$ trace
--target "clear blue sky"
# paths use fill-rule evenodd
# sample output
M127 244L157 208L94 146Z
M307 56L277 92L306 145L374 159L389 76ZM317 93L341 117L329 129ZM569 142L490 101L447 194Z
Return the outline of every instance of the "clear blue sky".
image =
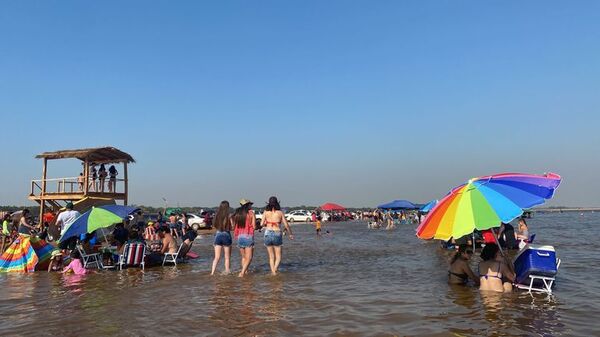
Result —
M507 171L537 173L553 170L565 179L552 204L600 206L598 146L600 142L600 1L261 1L257 2L143 1L4 1L0 6L0 113L3 127L0 184L0 204L26 204L30 180L41 177L41 161L33 158L42 151L111 145L131 153L138 162L130 168L132 203L161 206L163 196L172 204L216 206L220 200L247 197L260 204L274 193L285 205L318 204L331 200L349 206L372 206L398 197L421 203L442 196L452 187L474 176ZM73 176L80 172L77 162L66 165L51 163L49 177Z

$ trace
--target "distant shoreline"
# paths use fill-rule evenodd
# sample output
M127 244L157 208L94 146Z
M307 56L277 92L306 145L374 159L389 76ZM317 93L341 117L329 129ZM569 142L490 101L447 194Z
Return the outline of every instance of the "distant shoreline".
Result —
M535 213L554 213L559 212L557 213L564 212L596 212L596 211L600 212L600 207L559 207L561 208L555 207L551 207L553 208L535 208L531 210Z
M578 207L556 206L550 207L538 207L530 209L529 211L535 213L545 213L578 212L600 212L600 207ZM19 206L11 205L0 205L0 211L13 211L26 208L30 209L39 209L39 205L31 205L27 206L23 205ZM211 207L192 206L188 207L175 207L181 209L186 212L193 213L202 209L207 210L215 210L217 207ZM164 207L157 207L151 206L130 204L130 206L135 206L149 212L157 212L164 209ZM303 209L311 210L316 208L319 206L307 206L304 205L300 206L295 206L285 207L286 210L291 211ZM348 207L347 211L366 211L374 209L374 207ZM176 206L169 206L166 208L172 208Z

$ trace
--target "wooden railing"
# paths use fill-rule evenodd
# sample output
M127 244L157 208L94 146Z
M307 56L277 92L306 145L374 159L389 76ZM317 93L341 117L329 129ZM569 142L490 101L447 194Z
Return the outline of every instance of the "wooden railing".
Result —
M67 177L63 178L57 178L45 179L46 189L46 194L60 194L62 193L75 194L79 193L84 194L85 188L84 183L79 181L79 177ZM88 192L95 193L125 193L125 179L116 179L113 190L111 190L109 185L112 184L109 178L106 178L102 187L99 180L96 180L95 185L91 180L89 183ZM41 195L42 191L43 179L31 180L31 195Z

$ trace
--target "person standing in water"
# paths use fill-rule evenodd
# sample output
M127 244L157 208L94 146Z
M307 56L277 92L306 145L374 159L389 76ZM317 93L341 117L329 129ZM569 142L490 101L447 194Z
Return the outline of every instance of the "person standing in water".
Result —
M317 237L320 237L321 235L321 217L319 216L317 217L316 218L315 225Z
M480 290L485 291L504 292L508 292L512 291L512 286L510 282L514 282L515 278L515 274L510 269L505 262L497 244L486 244L481 253L482 260L479 264L480 284Z
M282 222L285 226L286 230L288 231L290 240L293 240L293 234L286 219L284 214L281 210L277 197L273 196L270 198L263 214L261 225L266 228L264 235L264 243L267 249L272 275L276 275L281 261L282 232L280 226Z
M473 254L473 249L469 246L465 244L460 244L458 250L455 254L451 261L449 270L448 272L449 278L448 282L451 284L466 284L470 278L476 285L479 285L480 281L478 277L475 276L469 265L469 261Z
M219 263L222 251L225 259L225 273L230 274L230 262L231 252L232 238L230 233L231 229L230 206L228 201L222 201L217 211L213 225L216 230L214 241L214 257L212 265L211 275L214 275L216 268Z
M253 203L249 200L241 199L239 208L237 208L233 216L233 222L235 226L234 235L238 241L238 247L240 250L242 268L238 276L243 277L248 272L248 268L253 258L254 238L254 234L256 218L254 212L251 208Z

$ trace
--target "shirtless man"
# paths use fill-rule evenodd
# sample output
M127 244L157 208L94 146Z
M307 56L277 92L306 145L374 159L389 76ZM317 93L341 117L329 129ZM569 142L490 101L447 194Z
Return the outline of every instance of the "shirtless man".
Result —
M162 241L162 247L160 252L161 254L170 253L177 253L178 248L177 243L173 236L170 234L170 230L166 228L162 227L159 230L159 236L161 237Z

